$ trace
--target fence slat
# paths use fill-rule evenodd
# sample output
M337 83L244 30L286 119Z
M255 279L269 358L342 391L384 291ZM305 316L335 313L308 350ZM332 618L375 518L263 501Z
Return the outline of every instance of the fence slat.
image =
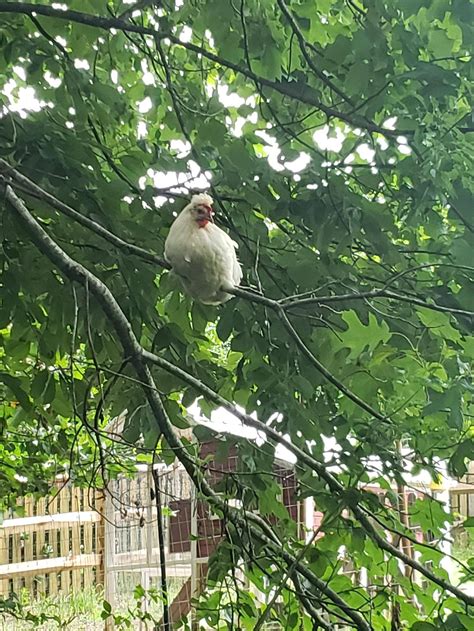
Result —
M45 594L52 595L81 589L85 586L103 582L103 519L99 511L93 509L97 492L93 489L85 491L74 487L62 480L58 480L54 485L50 496L37 499L30 497L20 498L17 503L23 509L16 514L10 513L0 526L0 596L6 597L11 589L18 593L22 588L26 588L32 596ZM98 499L98 505L103 507L103 500Z

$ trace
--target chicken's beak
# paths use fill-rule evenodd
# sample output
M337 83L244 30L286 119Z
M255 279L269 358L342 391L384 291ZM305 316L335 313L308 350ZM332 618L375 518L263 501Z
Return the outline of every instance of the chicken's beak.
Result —
M204 208L206 209L207 213L207 217L210 222L214 223L214 212L211 206L205 205Z

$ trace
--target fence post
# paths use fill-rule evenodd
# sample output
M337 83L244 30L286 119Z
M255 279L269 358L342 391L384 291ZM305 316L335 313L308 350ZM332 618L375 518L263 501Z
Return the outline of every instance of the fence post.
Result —
M112 495L104 488L105 499L104 503L105 513L104 538L104 560L103 564L104 572L104 593L105 599L111 606L113 612L115 608L115 580L116 578L115 571L112 569L114 565L115 545L115 512ZM112 615L105 620L105 631L113 631L114 625Z
M154 502L152 499L152 490L155 492L153 481L153 463L148 465L146 475L146 491L147 495L146 514L146 569L142 570L141 575L142 587L145 589L150 589L151 585L151 575L149 569L155 566L153 555L153 544L154 524L153 520ZM149 610L149 599L147 596L144 600L144 611ZM146 628L141 622L140 624L140 629Z
M197 562L198 548L198 516L197 512L198 508L197 503L197 493L196 489L192 484L190 491L190 527L191 541L190 545L191 561L191 582L190 599L196 598L201 578L200 575L200 567ZM191 604L191 628L195 631L197 628L197 623L194 608Z
M98 522L93 545L95 547L95 551L100 555L101 561L97 571L96 580L96 585L101 586L103 590L105 586L105 526L106 522L104 513L105 509L105 491L98 492L97 490L94 490L94 507L100 517L100 521Z

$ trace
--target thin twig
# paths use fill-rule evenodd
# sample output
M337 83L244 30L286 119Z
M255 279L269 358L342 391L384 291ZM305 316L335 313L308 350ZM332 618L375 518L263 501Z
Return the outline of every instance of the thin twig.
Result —
M303 306L322 304L352 300L363 300L383 297L424 307L431 310L448 313L462 315L471 317L474 316L474 312L467 310L449 307L428 302L418 298L402 294L388 290L380 289L357 293L340 294L317 297L311 297L299 299L283 299L281 305L285 310Z
M304 58L309 66L322 82L344 100L352 106L354 106L354 102L340 89L320 70L313 61L308 51L309 46L299 26L285 2L284 0L276 0L282 12L287 19L293 32L298 40L299 46Z

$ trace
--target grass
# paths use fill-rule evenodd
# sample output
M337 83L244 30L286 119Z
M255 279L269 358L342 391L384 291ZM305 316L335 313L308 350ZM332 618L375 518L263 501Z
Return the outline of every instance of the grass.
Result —
M463 562L467 562L470 558L474 558L474 541L472 536L467 536L461 541L455 541L452 548L452 553L455 558Z
M103 598L102 591L89 586L80 592L46 597L36 600L32 600L27 590L22 590L18 596L16 612L21 614L21 619L7 614L0 615L0 631L27 631L34 629L38 631L56 631L61 628L71 631L103 631L104 622L101 617Z
M28 590L24 589L10 602L13 615L8 613L5 608L0 606L0 631L57 631L61 629L69 631L103 631L104 621L102 617L104 596L102 589L91 586L80 591L68 594L62 594L34 599ZM132 625L127 628L136 628L140 606L140 597L136 595L136 586L139 581L136 573L121 572L116 583L116 606L113 613L120 614L129 620ZM162 613L162 606L160 600L156 597L150 599L148 610L150 614L155 620L160 620ZM177 595L185 579L181 578L170 578L168 581L169 593L171 600Z
M469 559L474 559L474 532L470 529L462 529L455 534L452 549L452 555L461 563L469 566ZM454 584L459 584L464 573L463 568L458 564L454 564L454 570L451 579ZM463 584L462 590L474 596L474 581L465 581Z

